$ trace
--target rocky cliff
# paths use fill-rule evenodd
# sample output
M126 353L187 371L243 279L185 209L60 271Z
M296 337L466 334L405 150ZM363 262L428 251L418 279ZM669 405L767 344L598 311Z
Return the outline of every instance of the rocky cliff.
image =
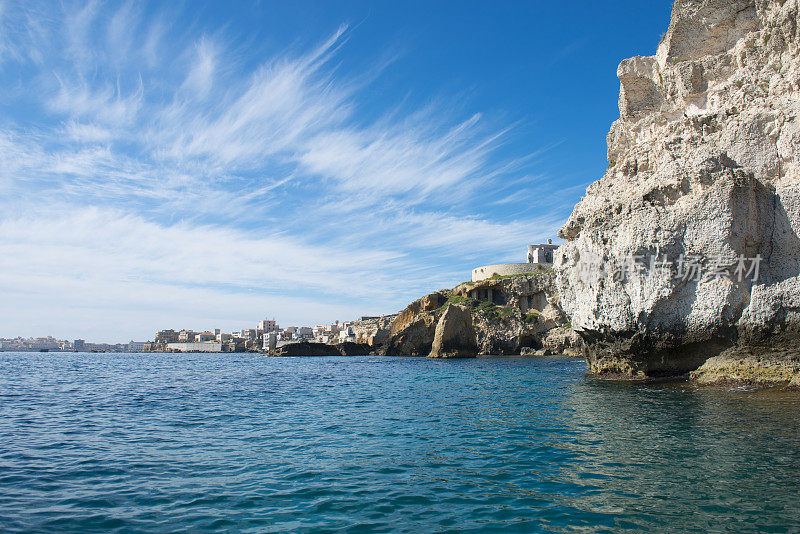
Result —
M389 328L396 315L385 315L387 316L369 317L354 321L350 325L356 343L361 343L376 347L386 343L389 333Z
M434 292L410 304L392 322L388 341L381 353L392 355L428 355L432 357L471 357L480 354L519 354L526 349L538 350L544 353L567 353L579 350L582 341L569 330L566 317L559 305L554 272L506 277L496 277L478 282L465 282L452 289Z
M591 185L559 234L566 242L556 254L557 281L562 307L590 347L587 358L591 372L636 375L678 374L693 371L696 378L708 381L729 378L786 382L799 377L800 315L800 86L798 0L675 0L669 26L654 56L626 59L618 66L620 118L613 123L607 139L609 165L603 177Z

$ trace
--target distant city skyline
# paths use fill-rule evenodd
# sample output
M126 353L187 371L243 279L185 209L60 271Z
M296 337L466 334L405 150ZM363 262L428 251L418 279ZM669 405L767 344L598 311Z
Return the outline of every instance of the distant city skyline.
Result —
M141 2L0 2L0 300L0 337L49 335L120 343L143 339L163 327L239 329L258 317L273 316L282 324L316 324L393 313L421 294L467 280L473 267L518 260L526 245L552 238L588 185L606 169L604 136L618 115L616 67L621 58L653 53L669 18L670 2L509 2L493 5L477 2L210 2L206 5Z
M0 337L0 352L59 351L84 352L177 352L195 351L206 352L241 352L266 349L270 334L282 343L292 343L300 341L310 341L335 344L345 342L363 343L370 345L388 336L390 322L396 315L383 316L364 316L352 321L336 321L329 324L280 326L274 319L264 319L257 322L255 328L246 327L225 332L221 328L191 329L163 328L146 338L120 343L110 343L104 340L88 340L77 338L60 339L51 335L25 337L21 336Z

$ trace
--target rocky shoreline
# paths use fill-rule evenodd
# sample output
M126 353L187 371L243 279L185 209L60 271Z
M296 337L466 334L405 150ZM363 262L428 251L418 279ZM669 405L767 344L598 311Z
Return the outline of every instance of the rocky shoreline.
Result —
M270 356L278 357L299 356L357 356L368 355L372 353L372 347L366 343L346 342L334 344L306 341L289 343L268 352Z
M389 355L394 356L424 356L436 358L471 358L483 355L541 355L564 354L571 356L582 356L583 343L580 337L570 329L568 321L559 304L554 272L541 273L492 278L478 282L465 282L452 289L445 289L433 292L411 303L388 324L385 331L374 337L375 344L353 343L337 345L307 342L287 344L271 352L275 356Z
M443 358L512 354L558 354L581 355L582 342L579 336L571 331L568 320L560 306L553 271L504 277L494 277L478 282L465 282L450 290L440 290L414 301L401 312L391 325L388 341L379 353L387 355L418 355Z
M600 180L591 184L558 235L566 241L555 253L554 272L492 278L437 291L411 303L391 321L370 352L388 355L415 355L448 358L495 354L537 354L560 353L585 356L590 372L600 376L645 378L687 376L701 384L733 381L769 385L800 386L800 107L800 33L798 0L675 0L669 26L653 56L638 56L620 62L619 116L607 136L609 166Z

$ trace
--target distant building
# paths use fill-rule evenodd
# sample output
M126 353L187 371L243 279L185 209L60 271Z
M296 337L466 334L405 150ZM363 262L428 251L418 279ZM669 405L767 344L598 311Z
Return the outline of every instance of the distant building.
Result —
M178 342L178 338L179 334L175 331L170 329L171 330L163 330L157 333L155 339L156 343L165 344Z
M344 323L338 334L338 340L340 343L347 342L352 342L356 341L353 329L350 325L350 323Z
M552 244L552 240L548 240L547 244L527 245L527 255L525 263L508 263L488 265L476 268L472 270L472 281L476 282L497 276L512 276L535 273L546 270L552 269L554 258L558 245Z
M278 335L275 331L270 333L266 333L263 337L263 346L262 346L264 350L273 350L277 347Z
M60 349L60 342L51 337L42 337L33 339L28 342L28 347L33 350L56 350Z
M257 331L261 333L266 333L273 332L279 330L279 327L275 320L266 319L259 322L257 327Z
M295 333L295 339L314 339L314 330L310 327L298 327Z
M195 333L195 342L214 341L216 340L216 335L210 331L201 332Z
M145 346L149 344L149 342L143 341L139 342L131 340L126 347L128 352L142 352L145 350Z
M73 343L73 349L77 352L82 352L86 350L85 341L86 340L80 339L75 339Z
M554 253L558 246L553 244L551 239L548 239L548 244L528 245L528 249L527 262L537 264L552 264L554 260Z
M179 332L178 338L178 342L191 342L195 341L195 332L190 330L183 330Z

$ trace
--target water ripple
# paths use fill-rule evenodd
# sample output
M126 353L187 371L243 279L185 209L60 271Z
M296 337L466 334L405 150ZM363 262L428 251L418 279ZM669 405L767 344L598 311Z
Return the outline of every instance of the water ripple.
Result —
M584 363L572 360L505 358L447 361L412 358L266 358L256 355L129 355L2 353L0 365L0 532L448 532L615 531L633 529L682 532L743 531L790 532L800 530L800 419L800 393L732 388L698 388L682 382L636 383L586 379Z

